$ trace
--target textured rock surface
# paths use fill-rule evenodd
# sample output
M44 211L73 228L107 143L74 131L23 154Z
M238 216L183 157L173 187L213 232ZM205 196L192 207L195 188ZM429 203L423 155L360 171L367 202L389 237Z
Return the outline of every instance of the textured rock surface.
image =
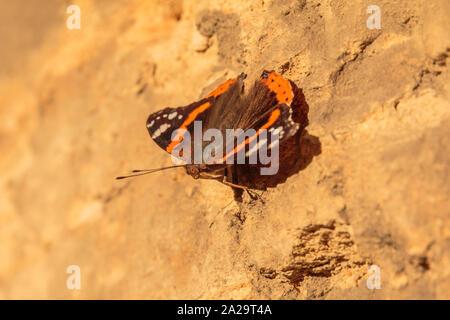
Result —
M381 31L366 28L367 1L207 1L78 1L82 17L81 30L66 29L66 4L2 2L0 6L0 261L0 298L298 298L450 298L450 105L449 101L450 5L447 1L377 1L381 11ZM244 197L243 205L237 205L229 188L212 181L195 181L180 169L128 181L114 181L114 177L135 168L158 167L171 164L170 158L149 139L144 123L148 114L165 106L187 105L219 81L244 71L254 78L264 69L277 69L303 89L310 108L308 133L320 150L305 168L262 195L264 203ZM66 267L75 264L81 267L82 290L66 289ZM379 265L381 273L381 290L369 290L366 285L368 266Z

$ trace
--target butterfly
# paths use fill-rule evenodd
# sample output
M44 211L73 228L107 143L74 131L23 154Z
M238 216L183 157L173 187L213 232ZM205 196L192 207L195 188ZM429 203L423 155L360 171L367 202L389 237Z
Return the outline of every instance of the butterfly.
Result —
M240 152L245 152L245 160L249 160L253 156L265 148L271 151L274 145L283 143L300 131L304 130L308 123L308 108L302 90L297 87L294 82L273 71L264 71L247 92L244 90L246 74L242 72L239 76L227 80L201 99L188 105L174 108L165 108L150 115L147 120L146 125L150 137L160 147L171 154L185 142L187 135L194 136L195 124L201 124L201 134L213 129L227 136L230 129L237 130L242 129L241 134L235 137L231 141L224 142L218 147L224 151L217 156L213 153L211 159L194 162L194 153L185 154L183 159L188 161L184 164L156 169L144 170L134 170L133 175L117 177L119 179L146 174L161 170L177 167L185 167L187 174L196 179L213 179L231 187L235 190L235 195L243 190L249 191L249 187L240 184L240 177L246 174L251 167L264 167L263 163L238 163L231 161L236 159ZM264 131L278 134L273 141L268 139L255 141L264 136ZM199 149L201 154L207 148L207 142L201 140ZM191 149L195 148L193 140L188 145ZM252 133L248 136L242 135L248 132Z

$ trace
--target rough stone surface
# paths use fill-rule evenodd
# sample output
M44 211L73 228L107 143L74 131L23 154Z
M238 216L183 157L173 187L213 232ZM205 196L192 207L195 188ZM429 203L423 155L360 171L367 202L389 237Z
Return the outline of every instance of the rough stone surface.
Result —
M368 1L266 1L77 1L82 13L81 30L66 29L66 3L2 1L0 10L0 298L71 298L298 299L401 299L405 298L450 299L450 105L449 101L450 7L449 1L376 1L381 10L381 30L369 30L366 26ZM245 71L250 79L258 76L264 68L281 72L303 89L310 108L308 132L310 139L320 142L320 149L307 166L261 196L264 202L244 197L243 204L234 203L232 190L214 181L195 181L178 168L125 182L113 178L135 168L153 168L171 164L170 157L149 139L145 126L147 115L163 107L189 104L217 82ZM67 266L78 265L81 269L81 290L67 290ZM366 285L369 265L381 267L381 290L369 290Z

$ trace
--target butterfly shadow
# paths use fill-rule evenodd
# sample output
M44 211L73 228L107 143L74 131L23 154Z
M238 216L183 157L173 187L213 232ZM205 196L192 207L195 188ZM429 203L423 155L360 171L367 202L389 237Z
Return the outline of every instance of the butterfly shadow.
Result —
M313 159L315 157L321 154L321 143L318 137L309 134L306 129L289 138L280 145L279 152L279 169L277 173L273 175L261 175L260 172L261 167L248 165L239 166L238 170L239 184L248 188L259 190L265 190L268 188L273 188L280 184L285 182L288 178L302 170L306 169ZM239 195L235 194L235 198L239 198Z

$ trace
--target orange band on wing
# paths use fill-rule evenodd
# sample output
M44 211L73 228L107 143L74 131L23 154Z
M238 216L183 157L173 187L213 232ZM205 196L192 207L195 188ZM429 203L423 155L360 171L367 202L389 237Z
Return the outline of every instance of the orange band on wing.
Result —
M278 103L282 104L283 103L290 104L292 101L294 96L292 88L290 82L281 75L274 72L269 72L271 73L267 73L267 78L261 79L262 83L269 88L272 92L275 92Z
M259 136L262 131L268 128L273 125L280 116L281 112L280 109L276 109L272 111L270 116L268 120L256 133L256 134L246 139L245 141L238 145L230 152L227 155L223 157L222 162L222 163L227 161L225 160L232 155L237 153L248 144Z
M195 109L189 114L187 119L186 119L178 130L177 136L173 139L166 149L167 152L172 152L173 148L183 141L183 135L188 125L192 123L196 118L199 114L203 112L211 106L211 102L206 102ZM213 97L215 98L227 91L232 84L236 82L239 78L232 78L234 79L229 79L223 83L218 87L207 95L205 98Z
M226 81L206 96L206 98L211 97L215 97L215 98L220 95L227 91L230 86L237 81L238 78L233 78L235 79L230 79Z
M187 118L179 128L176 136L167 147L166 150L168 153L172 152L173 148L183 141L183 136L187 129L188 125L192 123L196 119L199 114L203 112L211 106L211 102L206 102L193 110L188 116Z

